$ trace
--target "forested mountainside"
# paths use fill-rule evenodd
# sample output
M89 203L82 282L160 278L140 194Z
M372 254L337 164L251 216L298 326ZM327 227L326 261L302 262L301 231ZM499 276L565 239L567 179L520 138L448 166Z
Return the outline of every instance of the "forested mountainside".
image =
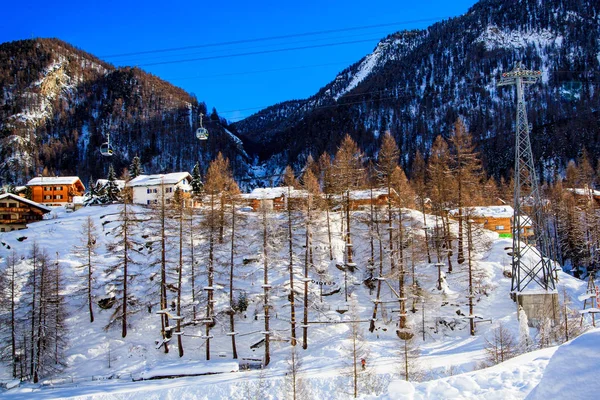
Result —
M262 159L275 155L299 168L309 153L316 157L324 151L334 152L343 136L348 132L368 155L373 155L380 146L382 132L389 130L401 146L403 167L409 170L417 149L427 155L435 137L440 134L447 138L457 117L463 118L480 149L488 172L496 176L508 175L514 159L515 89L496 87L502 72L510 71L520 60L526 68L543 71L541 82L526 88L529 121L532 125L532 147L543 177L550 178L556 170L560 171L586 147L593 159L600 157L599 124L600 2L589 0L481 0L464 15L435 24L425 30L397 32L382 40L372 53L342 72L330 83L309 99L277 104L233 125L248 148L259 152Z
M128 166L136 155L140 157L147 172L190 171L196 162L205 163L220 151L232 160L235 166L246 159L235 138L224 129L223 122L215 112L203 119L211 134L208 141L200 143L194 135L200 121L199 113L206 114L206 105L183 90L137 68L117 68L58 39L35 39L0 44L0 177L3 184L12 183L19 184L38 174L77 174L83 179L105 177L110 163L119 171ZM109 138L116 154L109 161L101 156L97 148Z
M435 136L449 137L455 120L462 116L480 151L488 174L508 177L512 166L515 116L515 89L496 87L502 73L512 69L520 60L526 68L542 70L542 81L526 88L529 121L533 127L532 146L543 179L563 170L570 159L577 158L585 147L593 160L600 157L599 91L600 65L600 3L590 0L481 0L464 15L435 24L427 29L397 32L380 41L373 52L345 70L309 99L288 101L273 106L231 126L214 112L203 120L212 134L207 142L198 142L193 135L200 122L199 114L207 112L205 104L183 90L137 68L116 68L57 39L26 40L0 44L0 184L19 184L38 174L77 174L84 179L106 176L109 163L97 150L109 135L116 154L110 161L118 172L129 165L135 155L139 156L146 172L154 173L190 169L199 161L204 168L220 151L232 161L235 177L254 179L254 175L279 173L289 163L298 171L310 153L316 159L324 150L333 153L346 133L351 135L368 157L374 156L381 143L382 133L389 130L401 146L403 167L409 172L417 149L427 156ZM250 168L251 160L265 162L259 169ZM246 180L248 187L258 183Z

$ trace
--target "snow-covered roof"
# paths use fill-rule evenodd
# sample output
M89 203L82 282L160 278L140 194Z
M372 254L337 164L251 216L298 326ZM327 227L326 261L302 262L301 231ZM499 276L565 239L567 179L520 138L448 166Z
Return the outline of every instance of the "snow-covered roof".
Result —
M158 186L162 184L176 184L185 179L191 180L192 179L191 175L187 172L176 172L174 173L163 174L147 175L140 175L135 178L127 183L126 185L130 187L147 186Z
M104 187L108 184L108 180L106 179L98 179L96 182L96 186L100 187ZM114 182L119 189L123 189L125 187L126 183L126 181L124 180L115 180Z
M80 180L80 178L76 176L63 176L61 177L37 177L30 180L27 184L27 186L50 185L68 185L73 184Z
M582 196L590 196L588 195L596 196L600 197L600 191L587 188L566 188L566 190Z
M51 209L45 206L20 196L10 193L6 193L2 195L0 195L0 200L7 199L12 199L16 201L19 201L40 209L41 210L46 212L50 212L52 210Z
M371 195L373 198L377 198L381 196L388 196L388 190L384 188L379 188L377 189L373 189L371 194L371 189L361 190L354 190L350 191L350 200L367 200L371 199ZM392 193L395 193L394 189L392 189Z
M249 199L265 200L269 199L273 199L281 197L289 192L288 191L288 187L276 187L274 188L256 188L250 193L242 194L242 198ZM289 189L291 191L295 190L291 186Z
M469 214L475 217L507 218L512 218L514 214L514 209L510 206L504 205L499 206L489 206L467 207L465 209L464 214ZM449 211L450 215L458 215L458 209L454 209Z

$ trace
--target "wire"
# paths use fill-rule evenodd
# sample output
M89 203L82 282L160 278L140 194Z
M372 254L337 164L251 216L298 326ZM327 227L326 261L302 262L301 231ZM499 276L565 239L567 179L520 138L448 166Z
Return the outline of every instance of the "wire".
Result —
M389 35L389 31L382 31L380 32L371 32L333 37L326 37L307 40L301 40L290 42L258 45L254 46L248 46L233 48L220 48L207 51L207 50L174 54L166 54L149 57L135 57L135 58L119 60L119 64L138 64L144 62L149 62L154 60L159 61L163 60L166 61L175 57L180 57L188 56L217 54L225 52L240 51L246 51L252 49L261 49L310 43L321 42L328 40L339 40L351 38L364 37L368 35L377 35L377 38L372 40L381 40L381 35Z
M371 39L356 40L352 41L338 42L316 45L301 46L270 50L266 50L249 52L232 54L203 57L194 58L150 63L140 64L136 65L139 67L144 66L166 65L173 64L219 59L239 57L254 55L269 54L283 52L317 48L322 48L329 47L352 44L369 42L380 39L378 38L369 38Z
M213 78L226 77L240 75L260 74L261 73L275 72L291 70L303 69L321 67L339 65L348 65L356 61L340 61L340 62L299 66L279 68L263 70L247 71L235 72L219 74L211 75L206 75L191 77L160 78L169 81L176 81L183 80L200 79Z
M362 30L381 27L401 25L420 23L443 20L451 17L445 16L447 17L435 17L423 19L401 21L390 23L335 29L300 33L250 39L220 42L171 48L150 50L144 51L117 54L100 56L99 58L113 58L129 56L170 52L200 48L225 46L235 44L251 43L264 41L268 41L298 37L302 37L327 34L329 33L344 32L356 30Z

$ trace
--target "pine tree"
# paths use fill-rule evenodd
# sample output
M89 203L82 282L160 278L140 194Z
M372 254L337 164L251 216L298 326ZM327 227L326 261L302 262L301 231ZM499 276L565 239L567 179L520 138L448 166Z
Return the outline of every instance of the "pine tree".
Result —
M107 183L105 187L104 199L103 203L114 203L120 201L120 190L116 182L116 175L112 164L110 164L108 172Z
M135 156L133 159L129 169L129 179L131 180L143 174L144 174L143 168L139 157Z
M192 187L192 191L194 195L198 196L202 194L203 190L203 185L202 178L201 176L199 163L195 163L192 173L192 179L190 183Z

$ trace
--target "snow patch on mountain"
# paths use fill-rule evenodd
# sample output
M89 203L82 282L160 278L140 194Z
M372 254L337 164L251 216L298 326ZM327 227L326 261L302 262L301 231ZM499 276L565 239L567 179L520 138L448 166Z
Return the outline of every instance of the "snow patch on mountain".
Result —
M523 48L532 45L539 47L546 47L554 44L554 45L561 48L563 41L563 37L549 30L545 29L538 31L521 31L515 30L509 31L505 31L495 25L490 25L485 30L474 42L477 43L484 43L486 50L492 50L502 48Z

